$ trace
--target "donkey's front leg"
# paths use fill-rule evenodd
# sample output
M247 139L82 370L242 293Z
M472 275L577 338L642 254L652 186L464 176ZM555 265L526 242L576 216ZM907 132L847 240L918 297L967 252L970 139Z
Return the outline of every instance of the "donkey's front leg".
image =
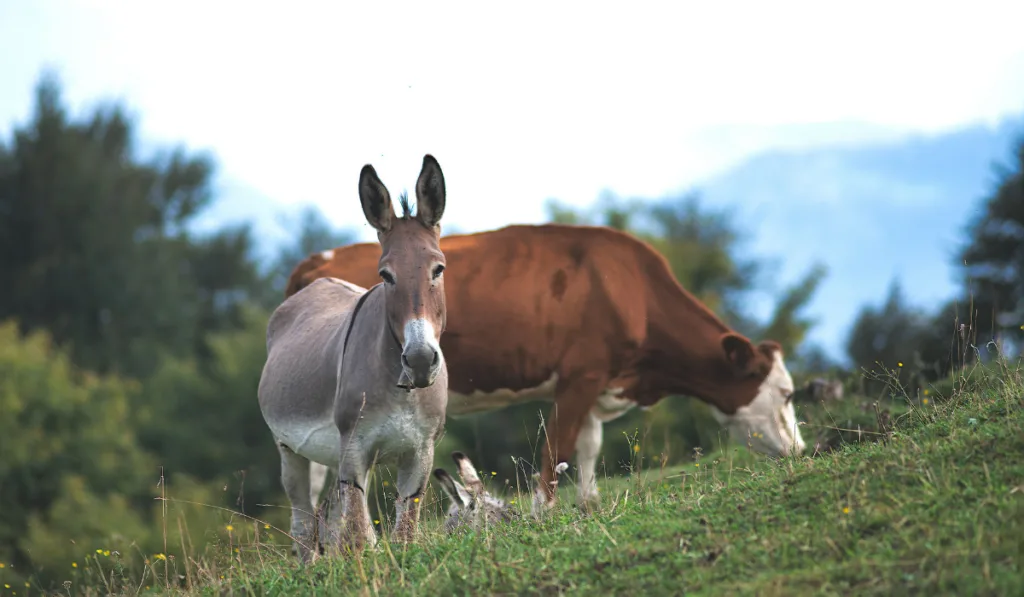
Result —
M431 468L433 464L434 448L432 443L417 451L408 453L400 459L397 477L397 483L398 495L396 499L396 515L394 533L395 540L401 542L411 542L417 530L422 503Z
M343 464L339 467L338 484L339 492L337 496L342 518L339 531L338 545L341 550L360 551L367 543L372 547L376 545L377 536L370 522L369 510L365 490L368 479L368 467L361 465Z

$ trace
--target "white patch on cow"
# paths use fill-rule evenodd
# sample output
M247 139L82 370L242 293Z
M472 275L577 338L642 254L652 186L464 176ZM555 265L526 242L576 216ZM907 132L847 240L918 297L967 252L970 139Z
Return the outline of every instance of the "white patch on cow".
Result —
M326 250L321 252L321 256L324 260L328 261L332 261L334 257L334 250Z
M780 354L776 353L772 369L761 385L755 398L746 406L739 408L735 414L727 415L716 408L711 407L712 414L719 423L728 428L734 440L747 444L753 449L776 457L805 451L805 444L799 430L792 401L785 398L794 392L794 384Z
M597 404L590 412L602 422L607 422L619 418L638 405L632 400L620 397L623 392L623 388L608 388L598 399Z
M500 389L489 392L477 390L468 395L449 390L449 396L447 408L447 414L454 416L459 416L500 409L509 406L530 401L553 401L558 378L558 374L553 374L549 379L538 386L520 390Z
M439 356L439 363L443 362L443 355L435 334L435 330L432 324L428 320L421 318L409 320L404 327L404 337L405 345L403 348L413 345L424 345L428 346L437 352Z

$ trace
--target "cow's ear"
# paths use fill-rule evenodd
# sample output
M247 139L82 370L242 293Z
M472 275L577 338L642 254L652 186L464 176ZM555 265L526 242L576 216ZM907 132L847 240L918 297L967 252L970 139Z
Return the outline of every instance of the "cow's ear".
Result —
M726 359L737 373L741 375L747 375L756 371L757 357L757 353L753 344L746 338L738 334L733 333L729 333L722 336L721 343Z

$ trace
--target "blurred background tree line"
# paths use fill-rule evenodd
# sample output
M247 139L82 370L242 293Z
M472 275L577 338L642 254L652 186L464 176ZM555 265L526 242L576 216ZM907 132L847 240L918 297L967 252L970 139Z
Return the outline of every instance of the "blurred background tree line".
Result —
M54 581L69 579L89 558L175 553L226 537L224 508L263 518L287 529L287 504L278 484L278 455L256 404L256 389L265 358L265 326L292 268L308 254L352 242L354 235L332 227L312 208L295 221L293 239L268 266L257 262L251 229L238 225L199 237L188 226L213 202L211 158L175 149L142 159L136 146L133 120L120 105L105 105L80 118L67 114L56 78L44 74L36 90L34 115L0 142L0 558L5 574ZM910 388L936 380L978 355L990 354L989 340L997 339L1014 351L1024 332L1024 143L968 232L957 262L965 262L963 296L931 314L909 307L897 284L880 306L866 306L855 322L847 350L855 369L845 371L803 340L815 322L802 313L827 271L816 264L796 283L779 291L767 321L751 319L743 303L762 287L772 264L740 251L741 236L728 212L708 209L697 193L653 202L602 196L590 210L573 210L555 201L548 204L551 221L605 225L635 233L665 255L680 282L735 328L754 339L773 338L783 343L799 383L813 375L838 377L859 392L884 392L857 372L885 366ZM643 457L675 463L719 447L722 437L701 403L681 396L606 425L602 474L621 474L634 457L624 435L638 439ZM510 456L533 462L539 447L538 423L547 404L526 404L499 412L449 420L437 463L448 467L451 449L464 449L481 468L512 485L525 486L531 468L517 469Z

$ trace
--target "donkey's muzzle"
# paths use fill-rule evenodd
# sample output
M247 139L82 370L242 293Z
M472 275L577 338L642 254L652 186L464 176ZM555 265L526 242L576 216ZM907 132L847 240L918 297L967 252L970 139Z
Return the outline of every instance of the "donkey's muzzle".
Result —
M399 385L407 388L426 388L433 384L440 369L441 356L438 350L425 344L415 347L406 348L401 357L403 370Z

